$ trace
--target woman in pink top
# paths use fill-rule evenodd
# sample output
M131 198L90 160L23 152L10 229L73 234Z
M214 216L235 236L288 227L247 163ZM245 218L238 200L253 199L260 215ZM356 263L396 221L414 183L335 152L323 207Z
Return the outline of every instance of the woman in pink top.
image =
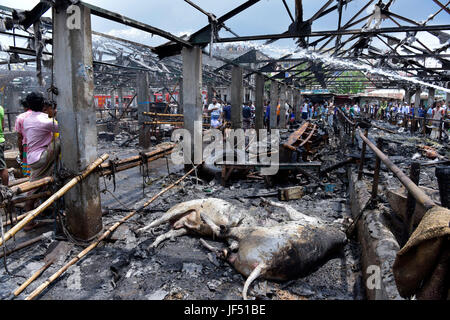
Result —
M24 136L27 142L28 148L27 160L31 168L31 181L35 181L49 175L54 165L56 157L55 154L59 154L59 151L55 153L56 149L59 149L59 141L53 141L54 133L58 132L58 123L49 118L47 114L43 112L44 106L44 99L41 93L32 93L27 96L27 103L32 111L31 115L26 118L23 123L23 128Z
M20 154L20 158L22 163L22 172L25 177L30 177L31 173L30 168L27 161L27 143L24 137L23 128L23 123L25 119L29 117L32 113L31 109L29 109L27 105L26 100L22 100L21 103L26 112L19 115L16 120L15 125L15 130L18 135L18 145Z
M60 151L60 144L59 139L54 140L54 133L58 133L58 126L57 122L50 119L44 111L44 96L40 93L32 93L27 96L26 101L32 112L23 122L23 133L27 143L28 147L27 159L31 169L31 177L30 181L35 181L52 175L57 157ZM26 207L27 212L33 210L34 205L34 201L32 200L27 202ZM42 191L40 190L33 190L28 195Z

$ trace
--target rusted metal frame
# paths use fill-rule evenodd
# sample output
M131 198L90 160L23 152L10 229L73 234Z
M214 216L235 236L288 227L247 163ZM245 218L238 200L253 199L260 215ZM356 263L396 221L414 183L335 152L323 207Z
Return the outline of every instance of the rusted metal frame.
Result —
M443 5L440 1L436 0L433 0L434 2L449 14L450 14L450 9Z
M295 20L286 2L286 0L282 0L283 3L290 18L292 22L295 22Z
M320 9L308 20L312 22L320 17L323 12L335 1L333 0L328 0L328 2Z
M257 3L261 0L249 0L243 4L227 13L221 17L217 19L217 24L219 28L228 20ZM211 32L211 24L209 24L196 32L191 36L189 40L193 43L198 44L200 45L209 43L209 39L207 43L198 39L198 38L203 35Z
M365 6L348 21L342 28L343 29L347 29L352 26L361 22L369 17L370 16L366 16L358 20L357 22L353 23L352 23L354 19L355 19L368 7L376 0L370 0ZM326 45L327 44L332 41L333 38L337 36L332 36L326 44L322 46L319 50L322 50ZM319 42L322 40L318 40ZM315 46L315 41L314 44Z
M361 181L362 179L364 167L364 165L366 153L367 144L364 141L363 143L361 155L359 170L358 175L358 181ZM365 129L365 134L364 132L365 137L369 138L369 129Z
M254 41L273 39L299 38L302 37L317 37L339 35L357 35L359 36L392 33L414 32L425 31L437 31L450 30L450 25L434 25L432 26L426 26L404 27L400 28L396 27L383 28L364 31L359 29L345 30L339 30L319 31L308 33L301 33L293 35L291 34L276 34L260 35L248 36L229 38L221 38L216 41L220 43L249 41L256 40Z
M428 210L435 206L434 201L427 195L408 177L403 173L401 169L396 166L383 152L368 139L364 136L359 129L359 133L361 137L372 150L376 155L386 166L400 181L405 187L413 196L419 204L420 204L427 210ZM383 140L379 139L378 143Z
M143 23L114 12L83 2L79 2L84 6L90 9L92 14L106 19L126 25L152 34L157 35L187 47L192 47L191 43L183 39L163 30Z
M308 136L299 146L300 147L302 147L308 143L311 139L315 133L316 131L317 127L315 124L311 132Z
M402 47L406 49L408 49L405 47L408 47L419 51L423 53L426 53L427 51L416 46L403 43L403 41L395 37L388 35L382 34L379 36L382 36L388 39L390 39L398 42L397 48L401 46ZM442 76L443 76L441 73L434 71L436 68L428 68L425 66L416 61L416 65L414 70L419 70L418 66L420 66L422 71L423 70L429 71L437 75ZM447 63L450 63L450 62L445 59L440 58L438 54L434 57L439 60L443 61ZM436 69L438 70L443 70L445 69ZM401 58L401 57L402 56L398 57Z
M134 46L141 47L147 49L152 50L155 48L144 44L142 44L132 41L117 37L106 34L100 32L94 31L92 31L92 34L95 35L117 41L129 44Z

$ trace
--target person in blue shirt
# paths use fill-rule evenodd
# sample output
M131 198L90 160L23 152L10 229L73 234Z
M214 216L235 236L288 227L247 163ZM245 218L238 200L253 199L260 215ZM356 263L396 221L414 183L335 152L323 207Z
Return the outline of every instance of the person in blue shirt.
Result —
M270 104L270 100L267 104L266 112L265 116L267 129L268 128L270 128L270 111L271 107Z
M225 105L223 109L224 117L225 121L230 122L231 122L231 105L229 103L225 102L224 105Z

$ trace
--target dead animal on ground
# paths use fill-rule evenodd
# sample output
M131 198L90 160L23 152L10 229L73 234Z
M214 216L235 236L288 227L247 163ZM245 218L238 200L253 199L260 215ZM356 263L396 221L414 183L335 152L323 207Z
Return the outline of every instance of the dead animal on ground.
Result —
M220 250L209 245L202 238L201 243L208 249L214 252L222 259L226 260L240 273L248 278L243 289L243 298L247 301L247 292L252 282L260 277L267 280L280 281L287 281L305 277L316 271L328 261L340 253L347 240L343 232L332 226L328 226L323 223L299 221L267 228L263 227L236 227L230 228L228 232L221 232L221 228L203 214L202 217L206 223L212 227L218 238L235 240L240 244L236 253L229 249Z
M153 244L149 246L149 249L156 248L163 242L169 239L174 239L189 234L195 234L200 236L213 238L214 234L209 225L203 222L201 215L207 215L211 221L223 231L221 232L226 232L229 228L237 226L243 221L243 215L230 203L220 199L210 198L206 199L195 200L178 204L172 208L164 215L146 227L137 231L144 232L162 225L168 223L172 224L172 229L168 232L158 237Z

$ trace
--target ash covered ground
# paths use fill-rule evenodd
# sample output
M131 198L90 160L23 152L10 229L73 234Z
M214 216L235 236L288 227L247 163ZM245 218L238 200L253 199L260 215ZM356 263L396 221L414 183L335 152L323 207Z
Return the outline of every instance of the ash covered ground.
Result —
M226 200L253 215L258 224L274 224L287 220L287 214L283 209L267 206L259 198L247 200L246 196L275 192L281 187L299 185L295 176L271 189L261 180L232 179L229 186L223 188L217 179L210 182L192 176L154 202L144 213L137 215L117 230L108 241L102 243L87 256L71 268L45 291L38 299L45 300L240 300L245 279L227 263L219 260L202 246L197 237L187 236L165 242L153 252L145 250L159 235L169 230L169 226L158 227L151 233L140 234L135 231L147 225L164 214L168 209L181 202L212 197ZM278 283L262 280L256 281L249 292L250 298L261 300L345 300L364 299L358 245L351 239L340 256L330 261L308 277L285 283ZM174 182L184 174L182 168L169 164L170 175L168 175L166 159L161 159L152 163L143 191L143 179L139 168L116 174L116 192L112 180L100 180L101 190L110 190L102 194L102 206L104 210L104 226L109 227L126 215L128 211L139 207L163 188ZM340 169L331 175L329 182L335 183L334 193L326 193L323 187L312 188L303 199L288 202L291 207L305 214L341 224L343 229L348 226L350 213L347 201L346 170ZM51 242L49 240L9 256L7 262L8 268L13 276L9 276L3 271L0 277L0 297L4 299L11 298L10 294L27 278L42 266L46 251ZM70 252L63 256L23 293L18 299L24 298L68 261L82 251L83 247L71 244ZM114 143L101 141L99 154L108 153L111 159L136 155L135 147L121 148L117 146L128 137L124 135ZM344 155L340 155L337 148L328 148L321 151L320 156L326 165L343 159ZM32 237L40 233L53 231L53 225L47 226L23 235L23 239ZM276 197L269 200L278 201Z

